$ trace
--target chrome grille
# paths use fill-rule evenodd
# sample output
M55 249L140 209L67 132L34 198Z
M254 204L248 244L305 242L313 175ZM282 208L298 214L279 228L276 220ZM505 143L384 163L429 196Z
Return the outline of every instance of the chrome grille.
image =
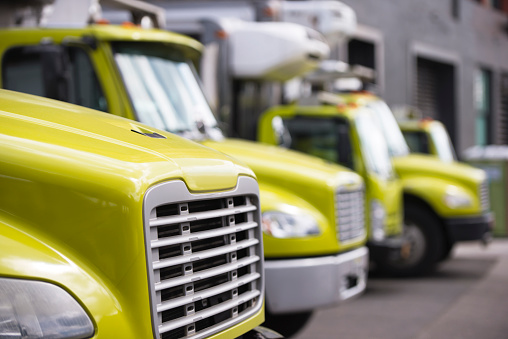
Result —
M479 194L481 207L483 211L486 211L490 209L489 187L489 185L488 180L485 180L480 184L479 189Z
M160 339L187 338L205 338L248 318L261 309L264 290L261 234L259 224L259 195L256 180L241 176L234 191L226 193L191 194L182 181L169 182L150 188L145 197L144 210L147 259L151 292L152 313L155 337Z
M364 206L365 202L364 197L364 188L361 188L353 190L339 189L336 193L335 205L336 215L336 225L337 237L340 242L345 242L357 240L365 237L364 216Z

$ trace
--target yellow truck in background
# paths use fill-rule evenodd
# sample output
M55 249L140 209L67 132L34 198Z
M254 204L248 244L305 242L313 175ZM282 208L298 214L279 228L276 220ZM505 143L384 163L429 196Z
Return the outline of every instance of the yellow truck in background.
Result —
M259 190L254 173L243 164L225 155L172 134L152 128L137 122L73 105L30 95L0 90L0 320L0 338L134 338L268 338L253 329L264 321L264 272Z
M386 268L392 257L402 255L402 228L403 220L402 209L402 184L396 175L389 156L388 147L381 130L372 120L367 110L353 106L338 106L334 105L318 106L295 105L277 106L270 109L262 115L258 128L258 140L267 144L278 145L322 158L333 163L337 163L354 170L362 176L366 184L366 221L371 260L382 268Z
M265 251L266 289L266 308L270 325L287 335L294 333L305 325L314 309L333 305L361 294L365 290L368 254L364 224L364 184L360 176L345 168L299 153L250 142L224 138L203 94L193 66L200 56L201 45L193 39L164 31L106 25L92 25L84 28L72 29L5 29L0 31L1 79L3 88L32 93L78 104L132 119L197 141L244 161L255 173L259 181L263 232ZM223 175L219 164L207 167L210 174ZM133 128L137 134L152 134L143 130ZM187 162L199 164L199 158ZM282 323L278 319L291 319Z
M432 268L438 262L448 257L456 242L477 240L485 242L489 240L494 222L493 215L490 209L488 180L485 171L457 162L444 162L434 156L411 154L393 114L386 103L378 97L368 92L343 94L342 98L347 102L364 105L372 109L374 120L382 127L390 152L397 173L403 181L405 202L408 213L414 213L415 217L407 218L407 240L414 244L415 254L421 253L421 260L428 263L427 267ZM401 270L405 268L404 261L400 261Z
M450 162L457 161L457 156L445 126L439 121L433 119L425 118L408 120L410 119L398 120L398 124L407 143L411 153L419 153L432 155L444 162Z
M401 253L393 252L383 269L398 275L412 275L425 273L435 268L437 263L448 257L456 242L475 240L486 241L490 236L493 220L489 205L488 182L484 171L455 162L445 163L434 157L426 155L410 155L408 147L391 111L384 101L369 92L361 91L354 91L349 93L323 93L321 101L326 103L311 108L295 105L283 106L267 111L265 120L261 119L259 140L275 143L273 138L269 139L270 133L274 134L269 117L278 116L286 117L285 127L290 130L290 124L294 117L301 118L316 119L324 125L331 125L336 119L343 119L345 109L363 111L369 115L372 123L380 127L387 144L395 172L402 182L404 198L404 242ZM339 155L340 148L334 148L340 162L341 157L357 159L361 156L356 151L349 155ZM316 134L313 141L317 143L320 136Z

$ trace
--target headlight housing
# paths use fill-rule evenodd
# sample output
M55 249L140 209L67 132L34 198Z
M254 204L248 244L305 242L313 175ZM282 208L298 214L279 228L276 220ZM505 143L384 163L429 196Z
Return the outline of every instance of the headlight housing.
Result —
M370 205L370 216L371 234L371 238L375 241L380 241L384 240L386 236L385 229L385 225L386 213L385 209L379 200L375 199L372 199Z
M19 339L23 338L38 339L50 338L55 339L71 338L75 339L92 337L94 333L94 327L89 317L76 300L63 289L55 285L45 282L16 279L0 278L0 338Z
M307 214L292 214L276 211L268 211L263 213L262 218L262 229L265 234L278 238L297 238L311 236L320 234L320 230L317 221L311 216Z
M443 199L445 203L448 207L453 209L462 208L467 208L472 206L473 202L472 197L458 189L454 187L447 189Z

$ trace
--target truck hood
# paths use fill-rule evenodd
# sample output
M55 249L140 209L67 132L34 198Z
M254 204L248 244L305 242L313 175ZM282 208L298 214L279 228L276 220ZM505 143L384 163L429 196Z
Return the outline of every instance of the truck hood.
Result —
M159 181L171 179L183 179L191 191L205 191L229 189L235 187L239 175L254 176L253 172L246 166L223 154L167 132L163 132L134 121L56 101L8 91L0 91L0 132L7 138L14 138L26 146L23 151L29 153L31 157L41 157L41 152L54 153L54 157L63 156L75 159L75 171L83 173L89 167L100 168L104 171L112 171L128 179L136 179L149 178L150 184Z
M433 156L423 155L411 154L406 156L393 158L393 164L398 175L403 179L412 176L438 177L442 179L446 179L457 183L461 183L474 189L474 188L487 178L483 170L477 169L468 165L455 162L449 163L443 162Z
M279 147L253 142L234 139L224 139L220 141L207 141L203 144L225 153L239 159L244 162L253 170L260 181L268 180L280 184L289 183L296 184L304 182L310 184L314 187L322 187L327 186L333 188L340 186L353 187L363 184L361 178L356 174L344 167L324 161L322 159Z

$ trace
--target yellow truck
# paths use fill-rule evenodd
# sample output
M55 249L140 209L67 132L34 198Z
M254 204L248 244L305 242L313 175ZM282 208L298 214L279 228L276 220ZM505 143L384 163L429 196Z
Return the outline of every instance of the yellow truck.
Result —
M379 127L373 123L367 111L355 106L340 106L289 105L272 107L261 116L258 128L258 140L267 144L278 145L320 157L330 162L341 164L361 174L366 184L366 211L365 215L368 234L368 245L371 252L371 260L382 268L386 267L391 257L401 255L402 247L402 184L395 174L384 137Z
M457 161L457 157L449 136L444 125L439 121L428 118L422 119L414 119L410 120L406 119L398 121L399 126L407 143L411 153L418 153L427 154L435 156L444 162L450 162Z
M261 118L260 131L270 131L270 117L279 116L286 119L284 126L290 131L290 123L297 118L315 119L325 126L331 126L336 120L343 119L347 110L362 111L369 115L372 124L380 127L386 141L395 172L402 182L404 198L404 243L400 252L393 252L382 268L396 275L410 275L426 273L435 268L437 263L448 257L455 243L459 241L478 240L484 241L489 238L494 219L489 209L488 181L485 172L456 162L445 163L434 157L426 155L410 155L408 147L391 111L384 101L369 92L359 91L339 94L322 93L320 101L327 104L311 108L295 105L284 106L270 110ZM335 148L336 160L352 158L355 165L359 163L360 153L354 150L351 154L340 154L341 148ZM258 140L275 143L273 138L269 139L270 132L261 132ZM324 136L315 132L314 143ZM336 138L340 138L340 130L335 129ZM363 167L356 167L360 172Z
M225 155L177 136L136 122L82 107L30 95L0 90L0 338L136 338L264 338L262 329L252 330L264 321L264 280L262 235L258 184L252 171L243 164Z
M296 152L250 142L224 138L202 92L193 64L200 57L201 45L193 39L164 31L106 25L92 25L77 29L7 29L0 31L0 44L2 87L9 89L45 96L94 108L139 121L153 127L179 134L242 160L254 171L259 181L265 252L266 288L266 306L268 317L283 334L290 334L303 327L314 309L335 304L358 295L365 290L368 265L368 250L365 246L366 236L364 225L364 184L360 176L345 168ZM220 163L207 167L210 174L222 175ZM276 320L290 313L292 321L282 323Z

